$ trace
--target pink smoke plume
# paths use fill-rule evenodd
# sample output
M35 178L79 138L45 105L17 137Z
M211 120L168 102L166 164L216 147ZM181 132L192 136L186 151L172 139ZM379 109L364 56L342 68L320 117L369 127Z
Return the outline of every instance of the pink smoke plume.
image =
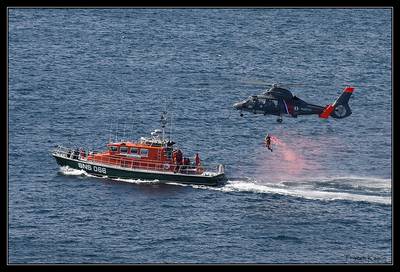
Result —
M274 152L271 152L265 148L265 152L258 153L257 160L257 171L256 175L258 179L267 181L269 182L289 180L296 180L301 179L305 176L312 176L320 167L319 156L322 156L324 152L323 143L323 139L314 139L304 138L298 135L287 135L289 139L288 142L276 136L271 136L271 145Z

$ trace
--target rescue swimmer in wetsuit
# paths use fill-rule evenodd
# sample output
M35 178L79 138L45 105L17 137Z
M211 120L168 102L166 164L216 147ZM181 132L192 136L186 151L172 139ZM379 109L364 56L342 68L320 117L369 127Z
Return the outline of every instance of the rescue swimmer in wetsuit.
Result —
M271 146L271 138L269 134L267 134L265 138L265 143L267 148L272 152L273 152L273 150Z

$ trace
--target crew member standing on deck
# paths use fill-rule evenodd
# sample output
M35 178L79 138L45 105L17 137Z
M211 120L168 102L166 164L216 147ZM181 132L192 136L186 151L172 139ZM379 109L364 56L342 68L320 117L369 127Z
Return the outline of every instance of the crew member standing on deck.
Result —
M182 153L179 148L178 150L177 148L176 152L173 153L174 159L176 165L174 173L175 172L179 172L180 170L180 165L182 165L183 154Z
M180 149L178 149L176 155L176 159L177 165L182 165L183 155Z
M176 164L176 156L177 152L175 149L172 153L172 155L173 163Z
M85 152L83 148L80 148L80 158L83 160L85 157Z
M195 163L196 167L200 166L201 163L200 158L198 153L196 153L195 158Z
M172 152L173 164L175 164L174 173L177 172L178 168L177 163L177 150L175 150Z
M201 161L198 153L196 153L195 158L196 172L198 173L202 173L202 169L203 170L201 166Z

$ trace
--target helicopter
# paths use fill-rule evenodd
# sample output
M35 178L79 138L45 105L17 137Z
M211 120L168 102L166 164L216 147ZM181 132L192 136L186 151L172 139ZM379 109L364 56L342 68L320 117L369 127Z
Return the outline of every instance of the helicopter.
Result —
M278 116L277 120L278 124L283 122L282 116L287 115L296 119L298 115L305 115L318 114L320 118L326 119L330 116L334 118L345 118L352 114L352 112L348 104L349 99L355 88L353 87L345 87L342 93L334 103L326 105L325 107L312 104L306 102L294 95L287 89L278 84L274 83L268 90L261 94L251 96L247 99L234 104L233 106L236 110L240 110L240 116L243 116L242 111L247 111L256 114L273 115Z

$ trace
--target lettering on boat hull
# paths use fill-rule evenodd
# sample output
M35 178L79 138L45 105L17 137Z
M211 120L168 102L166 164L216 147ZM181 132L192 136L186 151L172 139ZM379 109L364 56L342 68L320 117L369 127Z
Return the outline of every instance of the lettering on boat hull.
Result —
M92 171L104 174L106 174L106 168L98 166L90 165L91 164L78 163L78 167L81 169L85 170Z

